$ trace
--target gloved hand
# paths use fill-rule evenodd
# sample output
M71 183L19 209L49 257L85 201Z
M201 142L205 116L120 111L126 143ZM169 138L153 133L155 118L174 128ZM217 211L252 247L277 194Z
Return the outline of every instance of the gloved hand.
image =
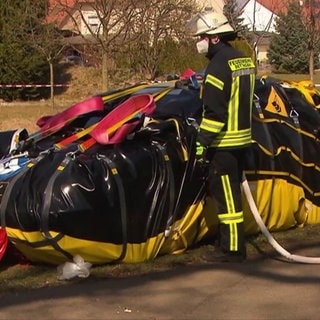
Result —
M196 144L196 158L200 161L204 161L202 162L206 161L206 157L207 147L202 146L200 142L197 141Z

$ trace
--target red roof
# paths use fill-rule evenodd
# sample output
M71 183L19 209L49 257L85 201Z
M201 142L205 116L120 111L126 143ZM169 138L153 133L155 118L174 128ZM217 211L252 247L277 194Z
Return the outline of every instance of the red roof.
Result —
M81 2L81 0L54 0L49 0L49 16L47 17L47 21L50 22L54 22L59 26L64 20L67 16L67 14L64 9L66 8L70 8L71 9ZM83 1L88 3L89 2L95 2L95 0L82 0Z
M289 3L293 1L294 0L257 0L258 4L259 3L270 11L276 14L277 15L282 12L286 12L288 4Z
M256 0L256 2L264 7L273 13L277 15L279 15L280 12L286 12L288 3L295 0ZM242 4L242 8L244 8L247 4L249 1L250 0L245 0Z
M47 18L47 22L52 23L50 22L54 22L59 26L62 21L66 18L67 14L62 10L62 6L74 7L76 0L49 0L49 14Z
M276 15L279 16L280 13L286 13L287 9L289 3L293 2L297 2L299 0L256 0L257 4L258 3ZM315 15L316 19L316 23L320 23L320 19L316 17L319 15L320 9L320 0L315 0L314 7L312 10ZM309 9L306 6L306 1L300 1L303 7L303 11L306 15L308 18L309 12L308 14ZM242 8L244 8L250 0L246 0L243 2L242 0Z

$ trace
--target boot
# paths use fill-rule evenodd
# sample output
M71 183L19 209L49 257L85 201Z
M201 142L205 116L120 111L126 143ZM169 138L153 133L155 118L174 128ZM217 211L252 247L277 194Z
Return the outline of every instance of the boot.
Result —
M222 263L226 262L233 263L239 263L243 262L246 258L246 255L237 252L233 253L228 253L224 252L219 248L215 248L215 250L210 250L205 253L201 256L202 260L213 263Z

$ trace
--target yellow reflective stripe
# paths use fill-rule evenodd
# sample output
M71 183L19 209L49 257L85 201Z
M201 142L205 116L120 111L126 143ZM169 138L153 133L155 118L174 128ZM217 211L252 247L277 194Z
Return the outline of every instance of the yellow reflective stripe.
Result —
M224 224L229 226L229 230L230 236L229 240L230 244L230 248L229 246L230 251L238 251L238 232L237 225L238 223L242 223L244 222L243 215L243 211L235 213L227 214L219 214L218 216L220 223Z
M243 214L242 210L241 212L234 213L230 213L220 214L218 216L220 222L226 224L236 223L240 223L244 221Z
M227 175L223 175L222 177L221 175L221 180L223 188L225 198L227 206L227 212L229 213L233 213L235 212L233 196L232 195L232 191L230 183L229 176Z
M237 223L243 222L243 212L236 212L235 209L234 201L231 188L229 176L224 174L221 178L225 200L226 200L227 210L228 213L224 214L219 214L218 217L221 223L229 225L230 243L230 251L238 251L238 236Z
M200 128L206 130L210 132L219 133L223 127L224 125L224 123L212 120L205 118L203 118L200 125Z
M224 147L239 146L252 143L251 142L251 128L237 131L233 131L227 132L229 131L223 131L216 137L215 138L211 145L213 147Z
M224 86L224 82L219 79L218 78L213 76L209 74L206 77L205 83L208 83L217 88L220 90L223 90Z
M238 251L238 239L237 224L235 223L233 223L229 225L230 231L230 251Z
M250 103L251 107L253 104L254 93L255 85L255 74L251 74L250 77L250 91L251 89L250 94L251 98ZM252 108L250 108L250 116L252 113ZM251 115L250 118L251 120Z
M238 58L230 60L228 62L230 69L233 71L244 69L250 69L255 68L255 66L251 58L247 57L243 57L245 58Z
M228 130L230 131L234 131L238 129L239 105L240 77L235 77L237 78L233 78L231 88L231 98L228 105L228 115L229 113Z

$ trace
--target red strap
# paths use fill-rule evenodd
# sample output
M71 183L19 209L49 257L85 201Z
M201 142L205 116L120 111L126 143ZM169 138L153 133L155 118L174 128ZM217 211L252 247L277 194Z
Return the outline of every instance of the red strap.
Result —
M105 144L114 144L122 142L126 137L129 133L133 132L135 128L136 128L140 121L138 120L137 120L132 122L123 124L120 128L116 130L116 131L112 136ZM96 143L95 139L91 137L79 145L79 151L84 152L91 147Z
M8 244L8 240L7 235L5 229L4 229L0 227L0 261L1 261L6 251L7 246Z
M95 96L83 101L78 103L59 113L53 116L45 116L41 118L37 121L37 125L42 129L39 131L49 133L52 131L56 131L60 129L68 123L80 115L95 111L102 111L104 108L103 99L99 96Z
M91 137L79 145L79 149L83 152L89 148L97 142L101 144L112 144L121 142L129 132L131 132L137 123L130 125L129 121L136 118L141 118L141 116L145 114L147 115L152 114L156 107L153 96L149 94L142 94L140 95L132 96L119 105L104 117L95 127L90 133ZM120 130L114 138L112 139L118 130Z
M53 116L51 115L47 116L44 116L39 119L38 119L36 123L39 128L40 126L40 128L44 126L46 122L50 120Z
M96 143L95 139L91 137L91 138L88 139L81 143L78 147L78 149L82 152L83 152L90 148L91 147Z
M137 126L140 122L140 120L137 120L132 122L124 124L113 134L109 141L110 144L114 144L122 142L127 136L128 134L132 133Z
M152 95L148 94L141 94L129 98L112 111L104 118L100 121L98 125L94 128L90 134L99 144L105 144L112 143L108 141L116 131L125 123L135 118L141 118L142 115L147 114L152 114L156 106Z

